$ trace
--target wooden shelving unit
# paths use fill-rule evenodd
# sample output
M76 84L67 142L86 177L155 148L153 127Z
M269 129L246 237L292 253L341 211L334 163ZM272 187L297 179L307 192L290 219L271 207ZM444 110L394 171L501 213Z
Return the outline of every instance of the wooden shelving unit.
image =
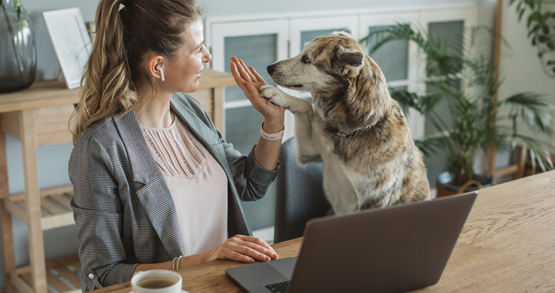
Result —
M10 293L19 291L24 293L39 292L81 292L79 272L81 267L77 256L45 261L43 237L43 231L50 229L74 224L70 201L74 191L71 185L39 190L36 150L38 146L70 142L71 138L68 129L69 118L79 98L79 89L68 90L61 81L42 81L36 83L30 88L20 92L8 94L0 94L0 213L1 219L6 292ZM236 84L231 74L205 69L202 74L199 88L193 95L204 107L214 122L217 129L224 133L223 87ZM21 141L25 182L25 193L9 195L5 133ZM30 264L16 269L12 221L12 215L29 227L28 231Z
M70 201L73 195L73 189L72 185L69 185L60 187L48 189L44 189L40 191L40 200L42 229L45 230L74 224L72 212L70 205ZM25 224L29 225L27 213L27 209L25 199L25 194L15 194L4 200L6 208L12 215Z
M46 262L46 275L47 291L50 293L60 292L73 293L77 293L81 292L80 275L80 263L77 255L51 260ZM17 268L15 274L10 276L12 281L20 291L27 291L34 292L32 288L33 281L30 266Z

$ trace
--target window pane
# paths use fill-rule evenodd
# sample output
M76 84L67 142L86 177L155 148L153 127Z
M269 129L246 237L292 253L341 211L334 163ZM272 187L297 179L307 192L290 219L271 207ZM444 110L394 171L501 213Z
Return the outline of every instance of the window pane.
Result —
M305 31L301 32L301 41L300 50L302 51L303 48L306 43L311 41L317 37L325 36L329 36L330 35L334 32L343 30L345 28L340 28L336 29L319 30L309 31Z
M395 40L387 43L375 52L368 55L378 64L385 76L387 81L403 80L408 78L408 40ZM374 36L368 40L368 48L372 48L378 41L378 37ZM386 29L393 26L381 26L377 27L370 27L370 32L383 29Z
M257 142L260 135L259 134L260 127L263 120L263 116L251 106L247 107L243 107L239 108L227 109L225 114L226 122L226 138L227 142L233 143L235 149L244 154L248 154Z
M265 196L261 199L257 201L245 202L240 202L244 210L246 219L249 226L253 231L274 226L275 212L275 201L276 191L275 182L270 185L267 192Z
M231 72L230 67L231 57L234 56L243 60L247 66L253 66L257 72L261 75L268 84L273 84L267 72L267 66L277 61L277 34L270 34L266 35L243 36L233 37L227 37L224 39L225 63L225 72ZM246 99L245 95L238 86L229 86L225 88L226 102L241 100Z
M399 86L397 87L389 87L389 91L391 96L395 99L395 92L403 91L407 91L408 89L408 87L406 86ZM408 118L409 112L408 114L408 109L407 109L403 107L403 111L406 117L407 116ZM409 125L411 128L412 130L413 126L411 125Z
M428 180L433 188L435 185L436 180L440 173L447 170L447 158L445 154L440 152L436 153L424 158L425 164L427 168L427 172ZM450 112L449 105L446 99L443 99L435 108L435 112L445 123L445 128L451 128L453 124L450 116ZM438 130L429 121L425 121L425 135L437 132ZM442 91L435 87L430 84L427 84L426 88L428 95L437 94L442 94ZM460 80L459 83L453 86L453 91L457 91L457 88L460 88Z
M464 40L463 36L464 30L464 21L454 21L452 22L442 22L430 23L428 27L430 40L434 41L438 45L445 49L449 54L462 55ZM425 163L428 171L427 172L428 179L432 186L434 186L438 175L442 172L446 170L446 156L442 153L436 153L425 158ZM448 128L452 125L450 117L449 106L445 100L435 107L436 112L447 125ZM426 90L427 94L436 94L441 93L439 89L435 88L427 83ZM425 136L437 130L426 120L425 127ZM453 69L457 71L461 68L462 64L455 62L456 63L446 65L446 69ZM426 69L428 75L439 72L433 70L429 62ZM452 90L457 91L460 87L460 80L458 84L454 84Z
M260 127L264 117L251 106L231 109L226 109L226 140L234 145L235 149L246 155L251 151L254 145L258 142ZM242 202L247 220L251 229L254 230L268 227L274 225L274 213L275 191L274 183L268 190L264 198L255 202Z
M451 22L444 22L430 23L428 28L429 30L429 41L441 48L449 55L462 56L464 45L464 21L453 21ZM443 68L449 70L448 72L458 72L462 67L460 60L446 60L441 63L435 64L436 68L435 69L429 61L426 68L428 75L438 72L437 68ZM441 72L447 72L442 70Z
M408 89L408 87L406 86L400 86L396 87L390 87L388 88L391 96L392 95L393 99L394 97L394 93L400 91L407 91ZM405 110L404 108L403 110ZM406 116L406 113L405 114Z

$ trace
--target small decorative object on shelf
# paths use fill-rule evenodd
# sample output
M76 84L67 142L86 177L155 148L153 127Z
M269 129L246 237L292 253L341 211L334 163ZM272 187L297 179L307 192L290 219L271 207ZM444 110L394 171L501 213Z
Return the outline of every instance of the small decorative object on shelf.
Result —
M43 12L44 19L56 53L68 89L73 89L79 87L86 63L92 50L90 38L81 13L79 8L70 8L61 10L47 11Z
M28 88L33 82L35 78L36 66L36 50L34 34L31 28L30 19L28 13L23 7L20 0L0 0L0 93L6 93L18 91Z

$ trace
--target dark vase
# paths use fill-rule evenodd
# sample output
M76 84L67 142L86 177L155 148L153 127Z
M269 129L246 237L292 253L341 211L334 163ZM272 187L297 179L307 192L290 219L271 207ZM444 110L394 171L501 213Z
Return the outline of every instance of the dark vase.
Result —
M0 0L0 84L0 93L6 93L18 91L28 88L33 82L35 78L36 68L36 50L34 33L31 28L31 24L29 16L22 6L19 14L13 6L14 0Z

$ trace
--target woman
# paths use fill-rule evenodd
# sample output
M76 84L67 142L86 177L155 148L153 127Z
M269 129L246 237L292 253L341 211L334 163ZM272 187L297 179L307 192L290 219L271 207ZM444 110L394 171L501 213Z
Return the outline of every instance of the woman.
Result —
M183 92L194 92L198 87L203 65L212 59L204 45L200 9L194 0L100 0L96 17L96 40L82 80L82 97L71 119L71 125L75 145L69 164L70 177L74 187L72 206L76 223L82 272L82 290L87 291L127 281L138 271L153 269L174 269L215 259L229 259L243 262L266 261L279 257L264 240L252 236L238 200L257 200L263 196L276 175L282 134L284 109L269 103L256 90L265 83L252 67L248 67L240 60L233 58L231 65L233 76L253 105L264 117L259 141L248 156L241 155L224 141L198 102Z

